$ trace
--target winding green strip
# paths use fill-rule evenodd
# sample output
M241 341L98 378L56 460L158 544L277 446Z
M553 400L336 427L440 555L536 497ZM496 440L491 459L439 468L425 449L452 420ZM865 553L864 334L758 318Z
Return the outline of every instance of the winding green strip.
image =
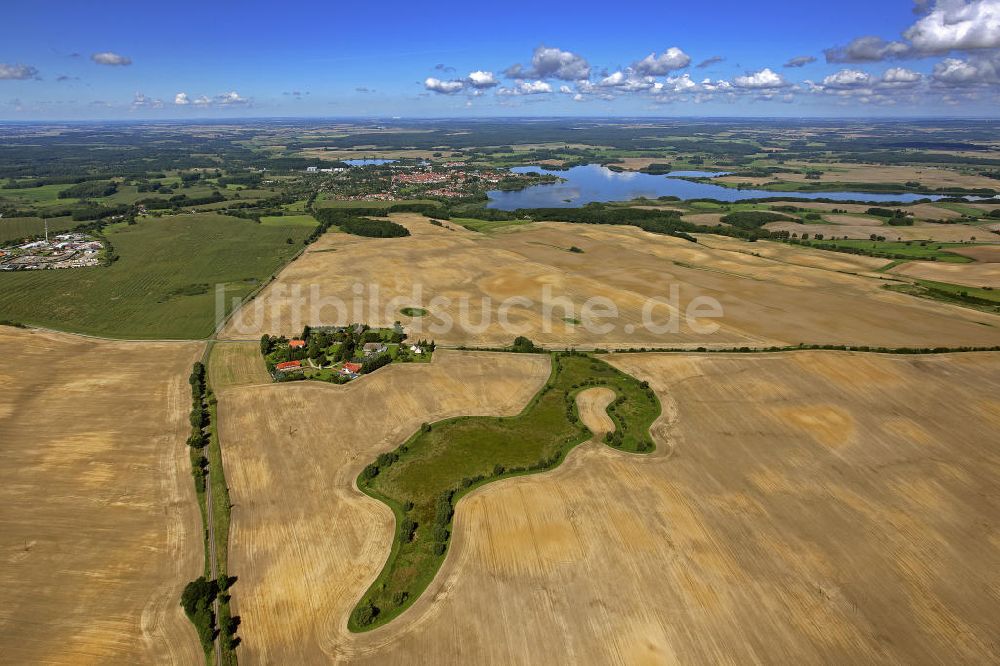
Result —
M358 486L367 494L386 503L396 515L396 533L390 555L382 571L351 614L348 627L353 631L366 631L391 621L411 605L426 589L444 562L450 541L454 508L461 496L482 485L508 477L544 471L558 466L572 448L591 436L578 417L575 398L580 391L595 387L608 387L618 395L607 410L616 425L615 436L607 438L610 446L632 452L649 452L655 449L648 430L661 411L660 403L649 386L586 353L566 352L552 354L552 370L548 381L519 415L512 417L460 417L425 426L393 452L382 454L359 475Z

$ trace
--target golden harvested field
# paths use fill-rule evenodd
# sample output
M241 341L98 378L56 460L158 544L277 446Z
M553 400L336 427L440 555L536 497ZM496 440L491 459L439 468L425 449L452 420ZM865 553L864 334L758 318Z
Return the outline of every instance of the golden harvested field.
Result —
M860 214L864 213L873 206L869 204L858 204L788 201L777 201L767 205L772 206L787 205L809 210L826 211L840 210L852 214ZM904 206L893 206L894 209L899 208L913 214L917 220L936 220L961 218L961 213L935 204L924 203ZM990 205L972 204L967 204L973 207L989 210Z
M811 210L822 211L842 210L851 213L863 213L872 206L863 204L830 203L807 201L777 201L768 205L775 207L782 206L793 206L799 208Z
M879 219L859 216L843 215L827 215L824 219L828 222L836 225L857 226L867 226L878 227L883 226L883 221Z
M823 164L790 162L785 166L809 170L818 169L824 171L818 182L868 183L895 183L918 182L923 186L935 188L950 187L996 189L997 181L980 175L963 173L954 170L930 167L875 165L866 165L843 163L835 163ZM716 179L725 182L768 182L775 180L794 182L816 182L807 180L804 173L779 173L769 178L757 179L734 176L724 176Z
M759 241L752 244L739 240L722 236L700 235L699 242L709 248L750 255L756 255L782 263L834 271L855 272L865 274L876 270L889 263L889 260L875 257L837 253L800 246L795 246L779 242Z
M184 584L201 574L203 559L200 517L185 443L189 430L190 394L187 377L203 346L199 343L110 342L52 333L0 327L0 345L9 361L0 370L0 496L0 591L0 662L14 664L198 663L204 658L194 630L178 604Z
M940 205L932 204L919 204L917 205L904 207L908 212L912 212L917 219L938 220L944 220L960 218L961 213Z
M261 354L259 343L249 342L220 341L215 344L210 355L207 368L214 390L218 392L230 387L272 383L272 378L268 372Z
M1000 354L911 357L804 352L778 355L619 355L610 358L619 367L651 382L665 407L654 456L629 456L591 442L580 447L555 471L486 485L458 503L452 549L442 570L423 598L394 623L362 635L334 634L348 608L322 615L327 632L308 635L308 642L319 643L330 661L367 664L916 663L996 663L1000 656L1000 637L995 620L1000 566L998 474L1000 470ZM340 541L356 540L348 530Z
M696 214L688 214L681 217L682 221L705 226L718 226L724 224L721 220L723 213L698 213Z
M1000 264L1000 245L989 245L987 246L976 246L964 248L953 248L948 251L965 256L970 258L977 262Z
M326 234L288 267L245 309L231 320L222 337L257 341L263 332L294 334L305 324L346 324L356 320L391 326L404 306L421 305L431 313L421 320L406 320L412 335L454 345L502 346L521 333L540 343L555 346L731 346L811 343L900 346L997 345L1000 317L883 290L885 276L853 276L885 264L850 256L788 247L777 251L771 244L738 242L709 235L701 245L628 227L549 223L512 226L492 234L450 231L435 227L418 215L397 215L392 217L415 232L410 238L370 239L343 234ZM720 325L713 334L700 334L682 318L676 332L659 332L643 325L643 308L651 298L669 298L673 286L681 311L699 296L713 297L722 305L724 317L694 322ZM608 299L618 308L619 318L598 320L613 327L603 332L565 321L564 306L553 307L547 324L541 301L547 288L552 300L565 298L582 324L581 306L594 295ZM508 327L499 323L500 304L514 297L527 297L532 303L516 302L508 312ZM652 311L656 324L665 322L671 310L657 305ZM826 234L838 227L819 225ZM443 331L447 317L455 324ZM373 298L371 285L377 286L378 298ZM782 258L752 255L767 252ZM809 225L794 225L799 232ZM569 252L571 245L584 252Z
M360 493L353 484L360 470L380 453L394 448L424 423L459 415L511 415L519 412L549 376L549 357L438 350L430 364L395 364L343 387L313 382L228 389L219 396L220 435L233 504L229 571L240 578L233 590L234 612L242 617L240 663L311 664L337 652L351 609L381 568L391 545L394 517L385 505Z
M962 224L950 224L916 223L912 226L884 226L874 227L868 224L863 225L825 224L802 224L791 222L773 222L763 225L765 229L772 231L783 230L799 234L806 233L813 235L820 233L828 237L866 239L873 234L884 236L889 240L930 240L942 242L967 242L974 238L980 242L993 239L979 227Z
M890 273L921 279L958 284L962 284L967 286L1000 288L1000 263L979 263L965 264L918 261L912 261L900 265L891 269Z
M576 401L581 421L597 437L616 430L615 424L607 413L607 409L616 396L615 391L602 387L583 390L577 396Z

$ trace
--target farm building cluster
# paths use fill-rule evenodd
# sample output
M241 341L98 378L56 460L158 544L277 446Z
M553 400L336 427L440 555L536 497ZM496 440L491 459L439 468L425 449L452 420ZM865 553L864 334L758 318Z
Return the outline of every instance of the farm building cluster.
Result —
M306 327L301 336L296 338L264 335L261 339L261 352L274 381L291 381L303 379L313 379L335 383L345 383L391 363L424 362L430 361L435 346L433 341L408 342L401 326L397 323L393 328L373 328L363 324L354 324L342 327Z
M101 255L104 248L102 242L86 234L80 233L67 233L54 236L51 240L36 240L19 245L0 248L0 270L8 271L77 268L96 266L101 263Z

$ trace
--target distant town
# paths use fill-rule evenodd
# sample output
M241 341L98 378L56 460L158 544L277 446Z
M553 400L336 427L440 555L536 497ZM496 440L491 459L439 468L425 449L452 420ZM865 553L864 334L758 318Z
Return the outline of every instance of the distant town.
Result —
M80 268L100 265L104 245L94 237L84 233L66 233L54 236L51 240L45 239L32 241L19 245L0 248L0 270L7 271Z
M319 188L340 200L363 201L391 201L412 199L419 196L454 199L483 198L488 190L518 190L542 182L555 182L557 177L535 173L520 174L501 169L471 167L460 161L432 164L428 162L408 160L373 160L368 162L351 166L310 166L305 169L307 174L335 175Z

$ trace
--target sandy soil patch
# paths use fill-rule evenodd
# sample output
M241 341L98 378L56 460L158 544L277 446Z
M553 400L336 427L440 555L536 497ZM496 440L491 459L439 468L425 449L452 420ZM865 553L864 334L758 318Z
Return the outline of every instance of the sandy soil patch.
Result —
M178 604L184 584L201 574L203 556L201 525L185 443L189 430L190 391L187 378L204 345L197 343L136 343L101 341L60 334L0 327L0 345L10 360L0 373L0 498L0 643L1 661L12 664L149 663L195 664L204 660L194 630Z
M459 415L511 415L519 412L549 376L549 360L547 356L438 351L430 364L393 365L343 387L313 382L230 389L219 397L221 440L233 503L229 570L241 580L234 589L234 612L242 615L240 663L317 663L338 652L349 612L382 566L391 544L393 517L386 506L355 489L356 474L378 454L394 448L424 423Z

